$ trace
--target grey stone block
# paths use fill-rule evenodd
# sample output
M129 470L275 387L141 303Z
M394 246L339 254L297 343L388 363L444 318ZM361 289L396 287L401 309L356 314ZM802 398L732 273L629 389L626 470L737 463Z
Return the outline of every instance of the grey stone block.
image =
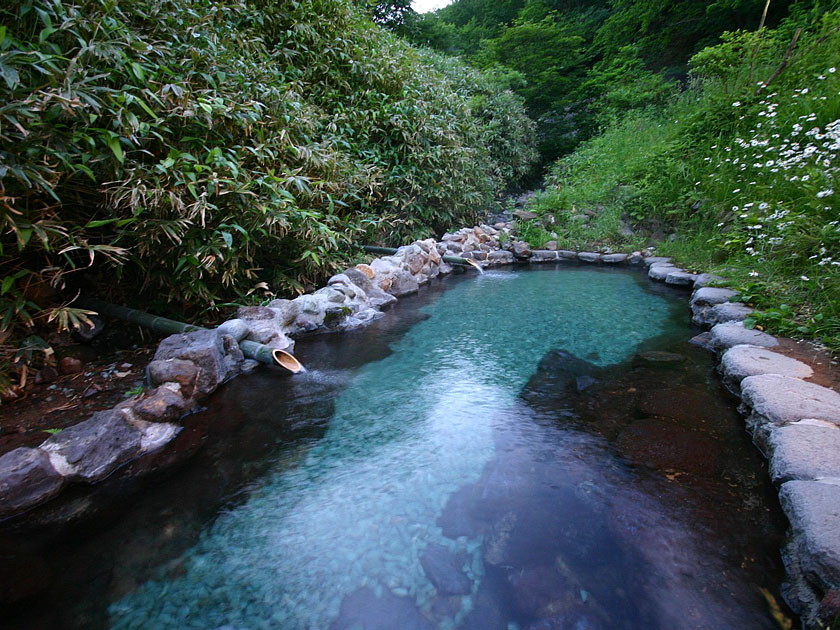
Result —
M603 255L601 261L607 264L620 264L628 261L629 255L625 253L617 253L611 254Z
M794 480L783 484L780 493L780 502L790 522L802 569L807 579L822 589L827 590L840 584L840 482L802 481Z
M725 352L722 358L720 367L727 385L737 390L741 381L746 377L763 374L774 374L801 379L813 376L813 371L807 364L761 347L744 345L739 345L731 348Z
M806 419L770 429L767 444L770 463L770 475L774 482L778 484L793 480L817 480L823 478L831 478L840 479L840 427L820 420Z
M65 481L53 467L47 454L40 449L24 448L17 448L0 457L0 516L6 516L32 507L56 495L61 489Z
M768 334L757 330L744 328L743 324L739 322L730 322L715 325L710 332L709 346L715 351L720 352L737 345L750 345L766 347L773 347L778 346L778 341L772 336Z

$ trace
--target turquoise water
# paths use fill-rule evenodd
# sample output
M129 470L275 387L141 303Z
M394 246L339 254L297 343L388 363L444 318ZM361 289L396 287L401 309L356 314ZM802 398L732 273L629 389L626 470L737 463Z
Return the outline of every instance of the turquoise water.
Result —
M187 464L136 493L118 477L81 501L101 500L105 507L92 525L57 539L0 535L0 592L20 598L0 614L10 629L70 628L341 630L659 630L775 627L760 587L778 596L781 571L777 552L784 527L764 465L747 438L733 401L722 391L708 355L691 345L685 294L648 281L644 276L612 269L559 267L451 277L397 303L385 318L358 332L302 338L296 347L309 371L291 378L266 369L236 379L213 396L205 410L187 418L177 449L200 448Z
M188 553L182 578L148 583L110 608L114 628L326 628L337 615L343 598L363 585L412 598L421 609L434 597L434 587L425 577L418 556L432 542L470 555L468 574L477 588L482 576L479 539L444 537L436 522L450 495L465 483L475 482L494 455L493 428L535 371L542 357L552 348L562 348L601 367L627 360L643 340L661 334L670 310L666 299L648 294L631 276L583 271L559 273L488 273L448 291L426 310L431 317L410 329L386 359L365 365L337 399L327 434L296 469L267 477L245 503L218 518ZM466 610L456 613L453 624Z

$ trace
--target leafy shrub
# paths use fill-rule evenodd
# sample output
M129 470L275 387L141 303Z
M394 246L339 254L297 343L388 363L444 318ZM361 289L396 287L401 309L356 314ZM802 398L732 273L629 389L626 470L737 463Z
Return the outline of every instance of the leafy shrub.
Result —
M234 0L225 4L204 0L74 0L13 0L0 7L0 226L0 353L5 361L22 361L20 340L52 321L68 328L87 315L71 305L78 288L93 283L134 297L140 291L157 309L193 313L234 301L249 301L305 290L340 267L355 240L378 239L394 242L472 221L533 159L533 128L519 100L487 76L413 48L365 19L349 0Z

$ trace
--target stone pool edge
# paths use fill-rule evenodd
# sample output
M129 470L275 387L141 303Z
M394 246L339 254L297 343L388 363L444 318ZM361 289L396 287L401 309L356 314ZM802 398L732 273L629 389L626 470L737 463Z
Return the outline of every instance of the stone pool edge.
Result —
M399 248L395 254L352 267L330 278L324 288L291 300L274 300L266 306L240 308L235 317L216 328L172 335L161 342L146 371L152 389L50 437L37 448L22 447L0 456L0 521L14 519L52 499L73 484L95 485L128 463L163 450L182 430L181 420L225 381L256 366L243 357L237 342L246 339L287 351L293 350L295 338L308 333L354 330L385 316L383 309L437 277L454 272L441 256L450 255L473 259L480 267L558 262L644 267L650 279L692 291L689 303L694 324L711 329L690 340L716 354L724 384L742 400L741 409L754 442L770 462L770 474L791 527L782 554L789 580L784 595L808 627L815 627L819 619L836 615L840 590L840 393L804 380L813 374L809 366L771 350L780 344L776 337L743 327L743 321L754 309L732 300L736 294L730 289L709 284L722 284L720 277L686 272L667 258L653 256L648 250L625 253L580 252L568 250L534 250L511 235L511 224L466 228Z

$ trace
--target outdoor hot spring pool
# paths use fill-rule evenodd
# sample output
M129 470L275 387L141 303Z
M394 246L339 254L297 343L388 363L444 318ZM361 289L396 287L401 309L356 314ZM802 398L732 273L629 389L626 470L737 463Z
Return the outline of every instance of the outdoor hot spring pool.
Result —
M309 371L291 378L266 369L234 380L211 399L206 410L187 419L181 439L189 440L190 426L204 426L210 434L197 454L170 476L127 496L93 525L59 539L4 542L1 553L15 572L3 580L40 585L3 614L11 628L366 630L745 629L776 628L767 596L778 600L782 574L778 554L783 525L761 458L749 442L731 399L719 385L709 355L691 345L686 294L650 282L642 275L620 270L568 267L492 272L446 279L399 303L367 330L298 341L297 352Z

